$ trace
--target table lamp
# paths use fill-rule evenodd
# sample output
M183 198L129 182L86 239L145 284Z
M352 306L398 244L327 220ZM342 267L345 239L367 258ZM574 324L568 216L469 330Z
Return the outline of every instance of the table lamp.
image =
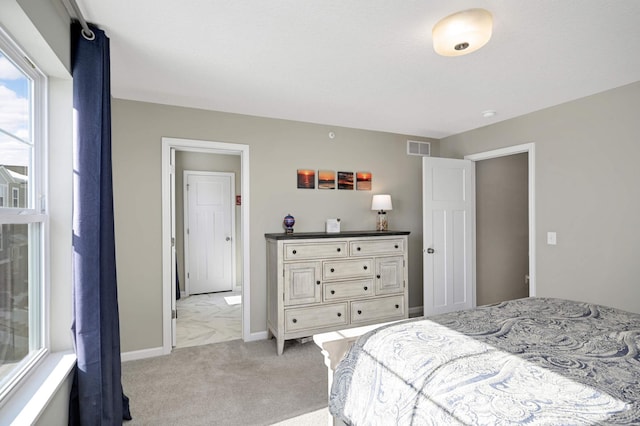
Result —
M385 210L392 210L392 203L390 195L386 194L379 194L373 196L371 208L373 210L377 210L378 212L376 226L376 231L384 231L388 230L388 222L386 212Z

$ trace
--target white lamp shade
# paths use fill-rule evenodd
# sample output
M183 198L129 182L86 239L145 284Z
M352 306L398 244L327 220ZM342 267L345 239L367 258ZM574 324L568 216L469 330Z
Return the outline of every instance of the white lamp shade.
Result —
M392 203L390 195L386 194L380 194L378 195L374 195L372 201L371 210L392 210Z
M458 56L470 53L481 48L489 41L492 35L492 17L491 13L484 9L469 9L448 16L439 21L433 28L432 33L434 50L439 54L445 56Z

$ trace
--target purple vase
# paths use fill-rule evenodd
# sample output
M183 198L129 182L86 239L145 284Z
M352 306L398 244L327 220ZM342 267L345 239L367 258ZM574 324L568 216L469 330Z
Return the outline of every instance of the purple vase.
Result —
M293 233L293 227L295 223L295 219L292 215L288 214L284 217L283 223L286 233Z

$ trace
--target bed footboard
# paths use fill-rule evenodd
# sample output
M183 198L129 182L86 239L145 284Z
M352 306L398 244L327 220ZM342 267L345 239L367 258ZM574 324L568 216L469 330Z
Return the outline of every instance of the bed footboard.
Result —
M378 324L354 328L314 335L313 339L316 345L321 349L328 372L328 398L329 398L333 381L333 375L336 367L359 337L377 328L390 323ZM342 421L332 416L327 424L335 426L341 426L346 425Z

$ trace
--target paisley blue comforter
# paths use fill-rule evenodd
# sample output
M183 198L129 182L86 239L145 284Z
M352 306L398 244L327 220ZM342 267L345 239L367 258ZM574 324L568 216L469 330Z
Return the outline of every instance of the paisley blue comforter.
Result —
M640 315L599 305L545 298L527 298L475 309L402 322L380 328L360 338L336 369L329 404L330 412L349 425L509 425L513 424L556 425L640 424Z

